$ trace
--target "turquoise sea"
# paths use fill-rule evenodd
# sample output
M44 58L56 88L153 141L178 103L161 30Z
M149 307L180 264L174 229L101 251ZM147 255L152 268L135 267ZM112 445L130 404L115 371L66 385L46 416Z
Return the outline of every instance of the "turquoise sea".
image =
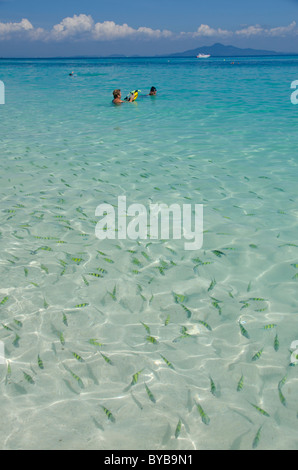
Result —
M298 283L298 157L297 108L291 102L291 83L298 78L298 57L250 58L170 59L112 59L0 60L0 78L6 85L6 104L0 107L1 130L0 217L0 339L5 349L4 365L0 365L1 412L0 449L100 449L119 450L298 449L298 368L291 364L291 348L298 339L297 291ZM202 250L185 252L183 240L99 240L95 237L96 207L102 203L117 205L117 197L125 195L128 203L204 204L204 242ZM157 97L140 96L135 103L111 106L112 90L120 87L123 96L138 87L145 96L152 85L158 89Z

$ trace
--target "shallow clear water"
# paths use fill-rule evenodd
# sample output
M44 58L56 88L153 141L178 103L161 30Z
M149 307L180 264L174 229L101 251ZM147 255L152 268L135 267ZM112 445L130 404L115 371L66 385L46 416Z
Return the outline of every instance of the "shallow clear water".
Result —
M297 287L298 240L298 201L297 108L290 103L290 83L298 78L298 58L277 58L221 59L175 59L25 60L0 62L0 79L6 84L6 105L1 107L1 187L0 339L5 345L6 364L0 365L1 415L0 443L2 449L251 449L255 436L262 425L258 449L296 449L298 445L297 418L298 367L289 367L291 342L298 340ZM95 236L95 207L104 202L116 205L120 195L126 195L128 203L204 204L204 246L196 252L185 251L183 240L155 241L108 240L100 242ZM153 84L159 89L157 98L140 97L135 103L111 107L112 89L121 87L123 95L138 86L145 95ZM155 397L156 404L148 398L145 383ZM174 437L179 419L182 424L179 438ZM148 341L146 326L158 344ZM242 392L236 389L242 374L244 380ZM197 403L209 417L201 419ZM258 361L252 361L253 355L264 349ZM249 334L241 335L239 321ZM190 336L180 338L184 326ZM210 376L217 390L212 395ZM263 330L269 324L277 325L273 329ZM141 371L134 385L133 375ZM274 349L276 334L280 345ZM279 389L287 401L283 405ZM169 368L162 355L174 366ZM269 417L252 406L265 410ZM89 343L92 338L102 346Z

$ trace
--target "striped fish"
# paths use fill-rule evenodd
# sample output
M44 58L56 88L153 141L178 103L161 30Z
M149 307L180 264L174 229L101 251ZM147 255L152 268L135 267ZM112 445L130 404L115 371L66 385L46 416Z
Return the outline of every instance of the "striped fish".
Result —
M101 405L101 407L110 421L113 423L115 423L116 420L115 419L111 411L109 410L105 407Z
M258 360L259 360L262 355L264 349L261 349L260 351L255 354L252 358L253 363L254 362Z
M176 428L175 433L175 438L177 439L179 436L181 432L182 424L181 420L179 420L179 421Z
M148 386L145 383L145 388L149 398L155 405L156 401L156 400L154 396Z
M202 420L202 421L205 425L209 425L210 423L210 419L206 413L204 411L200 404L196 403L197 408Z

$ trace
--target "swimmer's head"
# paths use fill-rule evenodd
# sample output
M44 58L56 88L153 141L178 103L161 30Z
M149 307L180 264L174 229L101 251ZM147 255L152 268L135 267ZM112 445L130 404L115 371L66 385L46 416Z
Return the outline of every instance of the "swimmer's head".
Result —
M150 95L156 95L157 91L155 87L153 86L152 86L150 91Z
M113 95L114 99L122 97L121 96L121 91L120 89L116 89L113 91Z

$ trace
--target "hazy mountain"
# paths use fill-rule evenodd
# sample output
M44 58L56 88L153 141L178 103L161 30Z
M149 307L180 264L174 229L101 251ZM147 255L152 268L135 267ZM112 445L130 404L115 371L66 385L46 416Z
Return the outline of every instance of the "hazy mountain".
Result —
M236 57L243 56L264 56L279 55L281 54L274 51L261 50L249 49L243 49L230 45L227 46L219 43L217 43L211 46L201 47L191 50L180 53L171 54L170 57L192 57L197 55L200 53L209 54L212 56L231 57L238 56Z

